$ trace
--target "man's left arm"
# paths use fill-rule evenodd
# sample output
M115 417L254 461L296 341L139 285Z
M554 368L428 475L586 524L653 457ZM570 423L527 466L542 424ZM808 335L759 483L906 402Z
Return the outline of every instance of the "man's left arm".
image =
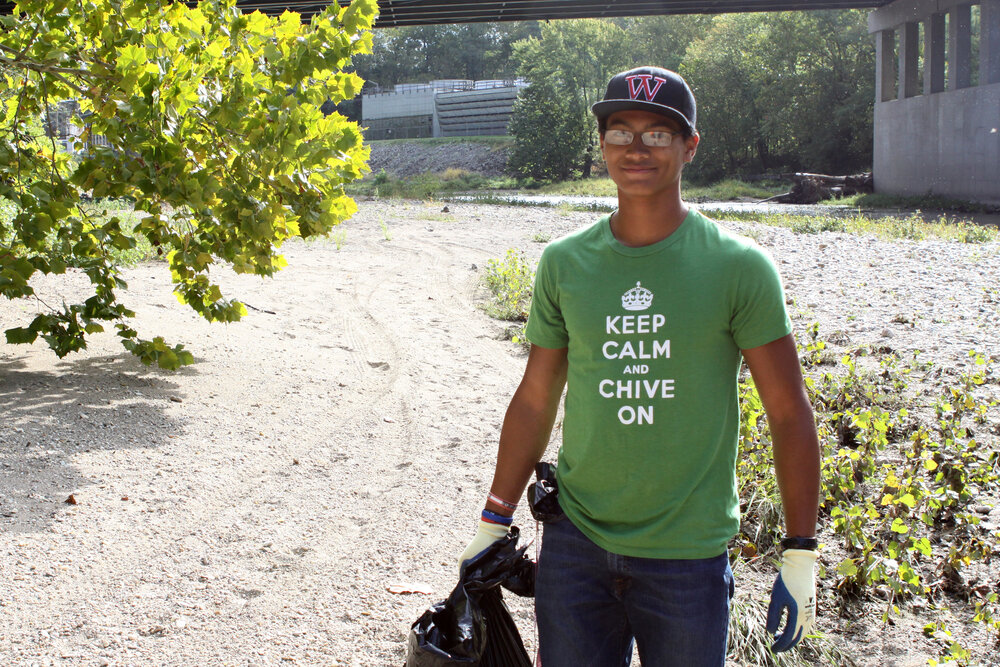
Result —
M775 469L785 517L786 536L793 538L815 538L820 488L820 453L813 414L804 383L794 338L789 334L770 343L742 351L764 407L771 432ZM805 635L811 631L815 621L815 588L813 568L816 558L815 549L788 548L783 551L781 572L775 582L768 614L767 630L776 634L773 650L777 652L791 649ZM780 620L786 610L788 619L783 631L777 633Z

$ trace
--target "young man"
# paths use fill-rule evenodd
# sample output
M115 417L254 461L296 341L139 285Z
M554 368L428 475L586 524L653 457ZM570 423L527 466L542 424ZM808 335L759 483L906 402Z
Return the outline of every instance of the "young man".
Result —
M681 171L695 156L699 142L694 95L679 74L645 66L612 77L603 100L593 106L607 168L618 189L618 209L594 225L549 244L539 263L527 335L532 344L523 378L505 416L493 482L477 535L461 557L461 563L506 534L512 512L549 440L563 388L567 386L563 440L558 459L559 500L566 518L545 524L536 580L536 606L542 667L629 665L634 641L644 666L724 666L729 604L734 588L726 547L740 526L735 476L739 426L738 377L741 359L746 360L767 413L786 524L782 566L773 589L767 629L776 633L784 611L788 619L773 648L787 651L812 629L815 610L815 532L819 491L819 447L778 273L768 255L752 242L727 232L685 204L681 196Z

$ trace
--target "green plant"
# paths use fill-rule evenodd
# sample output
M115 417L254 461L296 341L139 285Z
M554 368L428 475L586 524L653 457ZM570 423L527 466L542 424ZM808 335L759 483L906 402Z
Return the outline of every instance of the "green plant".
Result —
M392 240L392 233L384 219L380 219L379 223L382 233L383 239L388 242Z
M532 241L538 243L548 243L551 239L551 234L544 232L536 232L532 237Z
M910 240L921 240L925 238L927 234L926 225L919 210L902 219L890 219L887 223L889 231L891 237Z
M936 659L931 659L927 661L930 667L945 667L949 666L960 667L971 667L971 654L960 642L955 639L953 634L942 621L926 624L923 629L924 635L937 641L945 647L945 651Z
M825 341L819 338L819 322L815 322L807 328L808 340L804 346L799 346L800 358L803 365L807 367L811 367L826 364L835 363L835 358L825 352L827 345Z
M514 249L508 249L503 260L493 259L488 260L483 279L493 297L486 307L487 312L498 319L516 321L526 321L529 309L534 277L534 270L525 258L523 253Z
M1000 649L1000 596L995 591L987 595L982 599L975 602L974 607L974 621L985 626L989 635L992 639L994 649Z
M334 244L337 251L341 250L343 246L346 241L346 231L342 230L338 230L330 235L330 237Z

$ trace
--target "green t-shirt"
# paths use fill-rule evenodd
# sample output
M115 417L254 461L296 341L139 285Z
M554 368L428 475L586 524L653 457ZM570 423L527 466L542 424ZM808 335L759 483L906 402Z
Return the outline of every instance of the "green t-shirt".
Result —
M735 473L739 424L737 382L742 350L764 345L791 333L780 279L771 258L752 241L733 235L693 209L674 233L658 243L642 247L626 247L613 237L607 215L594 225L553 242L544 251L538 267L526 337L534 344L546 348L568 348L568 372L563 439L557 470L561 506L570 520L596 544L611 552L630 556L679 559L707 558L721 554L740 525Z

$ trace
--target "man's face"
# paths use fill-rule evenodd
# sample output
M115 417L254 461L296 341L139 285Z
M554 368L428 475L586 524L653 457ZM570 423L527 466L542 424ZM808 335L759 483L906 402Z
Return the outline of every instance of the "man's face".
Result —
M684 164L691 161L695 154L699 139L697 134L685 138L677 121L655 113L641 110L629 110L613 113L608 118L605 135L601 137L601 147L610 176L618 187L620 193L635 196L651 196L679 188L680 177ZM646 146L641 139L642 133L651 131L675 133L669 147ZM634 134L632 142L628 146L615 145L606 141L607 133L614 130L623 130Z

